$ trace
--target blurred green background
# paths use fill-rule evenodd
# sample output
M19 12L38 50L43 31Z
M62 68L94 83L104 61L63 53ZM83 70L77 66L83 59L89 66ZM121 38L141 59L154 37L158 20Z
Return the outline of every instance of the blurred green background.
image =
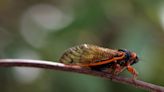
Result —
M148 82L164 86L164 4L163 0L0 0L0 58L14 58L33 59L50 60L56 62L67 48L84 43L87 43L115 49L120 48L124 48L136 52L140 58L140 62L134 65L134 66L139 73L138 79ZM0 92L128 92L146 92L146 91L130 86L112 82L111 81L91 76L73 73L32 68L20 68L16 67L14 68L0 68ZM131 74L125 71L119 75L131 77Z

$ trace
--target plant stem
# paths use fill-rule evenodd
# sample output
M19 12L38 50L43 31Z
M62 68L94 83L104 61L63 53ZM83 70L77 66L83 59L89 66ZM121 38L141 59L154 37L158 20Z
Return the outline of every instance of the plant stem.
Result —
M164 87L149 83L139 80L133 80L130 78L126 78L118 76L111 76L113 75L108 73L95 71L88 69L84 69L79 66L73 66L67 65L60 63L53 62L40 60L36 60L20 59L0 59L0 67L28 67L41 68L55 70L65 71L70 72L74 72L84 74L95 76L111 80L119 83L131 85L136 87L155 92L164 92Z

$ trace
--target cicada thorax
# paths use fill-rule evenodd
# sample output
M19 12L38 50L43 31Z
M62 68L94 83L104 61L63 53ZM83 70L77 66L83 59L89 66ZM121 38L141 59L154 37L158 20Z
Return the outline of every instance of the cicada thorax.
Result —
M118 57L123 54L121 53L116 50L108 49L109 48L104 48L93 45L85 44L83 44L75 47L73 47L71 48L65 51L65 52L62 56L59 61L66 64L72 64L84 66L88 64L93 64L98 62L102 62L108 60L110 60L115 57Z

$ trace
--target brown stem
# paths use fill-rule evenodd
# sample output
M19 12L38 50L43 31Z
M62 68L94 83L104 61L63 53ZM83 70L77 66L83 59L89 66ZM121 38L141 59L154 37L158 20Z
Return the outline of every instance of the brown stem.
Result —
M120 83L126 84L134 86L138 88L140 88L151 91L160 92L164 92L164 87L156 85L150 83L144 82L140 80L133 80L130 78L126 78L117 76L113 76L111 74L102 72L95 71L87 69L84 69L78 66L74 66L66 65L61 63L57 63L48 61L36 60L19 59L0 59L0 67L17 67L15 66L24 67L32 67L48 69L58 70L62 71L75 72L85 74L91 75L104 78L106 79L110 79L110 81L112 76L112 82L113 81Z

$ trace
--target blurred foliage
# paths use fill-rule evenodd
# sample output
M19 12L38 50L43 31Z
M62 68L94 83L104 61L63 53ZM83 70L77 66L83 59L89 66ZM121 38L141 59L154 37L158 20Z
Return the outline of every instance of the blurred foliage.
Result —
M80 44L85 43L94 44L105 47L117 49L118 48L125 48L137 52L140 58L140 62L134 66L139 73L139 79L156 84L163 85L164 87L164 80L163 82L164 74L163 62L164 48L164 2L160 0L88 0L21 0L0 0L0 58L15 58L40 59L47 60L58 61L61 55L67 48ZM0 68L0 91L3 92L63 92L85 92L124 92L128 91L139 92L146 92L143 90L139 89L126 85L110 82L112 81L91 76L79 74L62 72L60 71L40 70L24 68ZM131 76L126 70L120 75L129 77Z

